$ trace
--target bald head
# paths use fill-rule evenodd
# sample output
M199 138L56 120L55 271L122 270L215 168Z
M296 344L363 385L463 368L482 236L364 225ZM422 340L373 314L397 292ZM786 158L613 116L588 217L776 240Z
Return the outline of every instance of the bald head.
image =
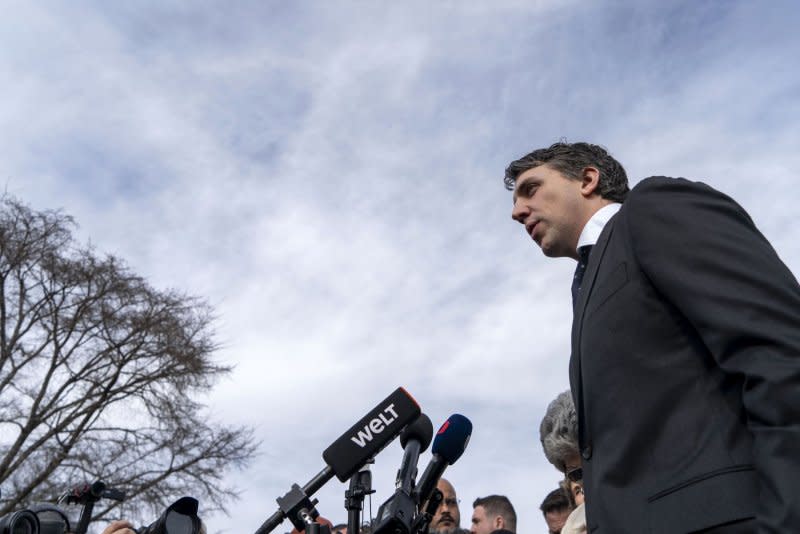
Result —
M448 480L441 478L436 486L442 493L443 499L434 516L431 522L431 531L438 533L450 532L460 528L460 513L456 493L454 488Z

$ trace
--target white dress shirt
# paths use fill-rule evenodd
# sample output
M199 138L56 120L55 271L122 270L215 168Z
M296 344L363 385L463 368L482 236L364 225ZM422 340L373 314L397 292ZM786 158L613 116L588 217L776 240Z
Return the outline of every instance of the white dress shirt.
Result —
M576 250L584 246L596 244L602 231L609 220L618 212L622 205L621 203L613 203L605 206L595 212L586 224L580 234Z

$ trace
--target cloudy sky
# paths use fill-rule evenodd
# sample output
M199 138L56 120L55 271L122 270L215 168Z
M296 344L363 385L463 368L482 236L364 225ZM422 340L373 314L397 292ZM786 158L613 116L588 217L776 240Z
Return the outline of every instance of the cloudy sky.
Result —
M321 450L400 384L413 394L437 426L455 411L469 417L476 427L468 451L448 472L462 500L462 525L467 527L473 498L491 493L508 494L518 511L521 533L545 528L537 507L559 478L538 445L538 425L547 403L568 386L571 260L546 260L510 216L511 200L501 181L507 162L563 137L603 144L624 164L633 183L649 175L683 176L707 182L739 199L797 277L800 272L797 214L800 156L799 6L793 1L576 2L561 1L319 2L158 2L4 2L0 27L0 170L5 190L38 209L61 208L78 219L78 238L121 257L159 288L178 288L209 299L218 313L219 359L236 367L208 400L215 418L255 427L261 452L246 472L229 474L243 494L227 516L206 517L213 532L254 532L294 481L302 485L322 468ZM374 465L373 511L391 493L402 450L393 443ZM343 522L343 485L334 480L318 493L322 515Z

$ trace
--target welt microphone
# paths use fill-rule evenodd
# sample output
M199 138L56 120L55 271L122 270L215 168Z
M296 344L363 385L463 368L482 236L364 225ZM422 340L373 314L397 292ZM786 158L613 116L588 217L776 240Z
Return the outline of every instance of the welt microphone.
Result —
M421 414L417 419L404 430L400 437L400 442L404 449L404 454L397 477L395 494L384 503L378 511L377 524L373 530L374 534L408 534L411 530L411 526L416 510L416 503L412 494L419 456L430 444L433 433L433 427L431 421L425 414Z
M357 471L401 433L404 427L417 418L421 412L419 405L404 388L400 387L370 411L328 447L323 453L323 459L327 466L303 487L293 484L292 488L284 497L276 499L280 508L258 528L255 534L266 534L274 529L288 516L296 527L301 531L303 524L296 518L302 510L313 515L313 506L309 498L335 475L340 481L345 482Z
M417 503L421 506L429 500L438 482L448 465L451 465L457 461L466 449L472 430L472 424L465 416L458 414L452 414L438 431L434 439L431 451L433 456L430 462L420 478L415 493Z

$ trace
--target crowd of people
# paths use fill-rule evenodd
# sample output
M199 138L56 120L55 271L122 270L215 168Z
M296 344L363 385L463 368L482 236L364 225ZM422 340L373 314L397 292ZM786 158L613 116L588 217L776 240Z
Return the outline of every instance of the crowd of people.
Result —
M453 485L446 479L442 478L438 481L437 488L442 494L442 499L430 523L429 532L433 534L516 534L516 513L513 506L507 497L502 495L490 495L475 499L472 505L471 525L469 529L461 528L461 518L460 503ZM331 527L332 534L347 534L347 524L338 524ZM371 527L367 524L361 527L361 534L371 534Z
M472 511L468 528L462 528L460 503L453 485L447 479L441 478L436 486L442 494L442 500L431 521L429 529L430 534L517 534L517 516L513 505L506 496L494 494L476 498L472 504ZM578 490L570 490L571 485L564 483L549 494L541 507L548 534L561 534L585 532L585 519L581 520L582 492ZM347 534L347 524L342 523L334 525L323 518L321 521L329 525L333 534ZM367 523L360 527L361 534L372 534L371 526ZM572 488L580 488L579 484L572 484Z

